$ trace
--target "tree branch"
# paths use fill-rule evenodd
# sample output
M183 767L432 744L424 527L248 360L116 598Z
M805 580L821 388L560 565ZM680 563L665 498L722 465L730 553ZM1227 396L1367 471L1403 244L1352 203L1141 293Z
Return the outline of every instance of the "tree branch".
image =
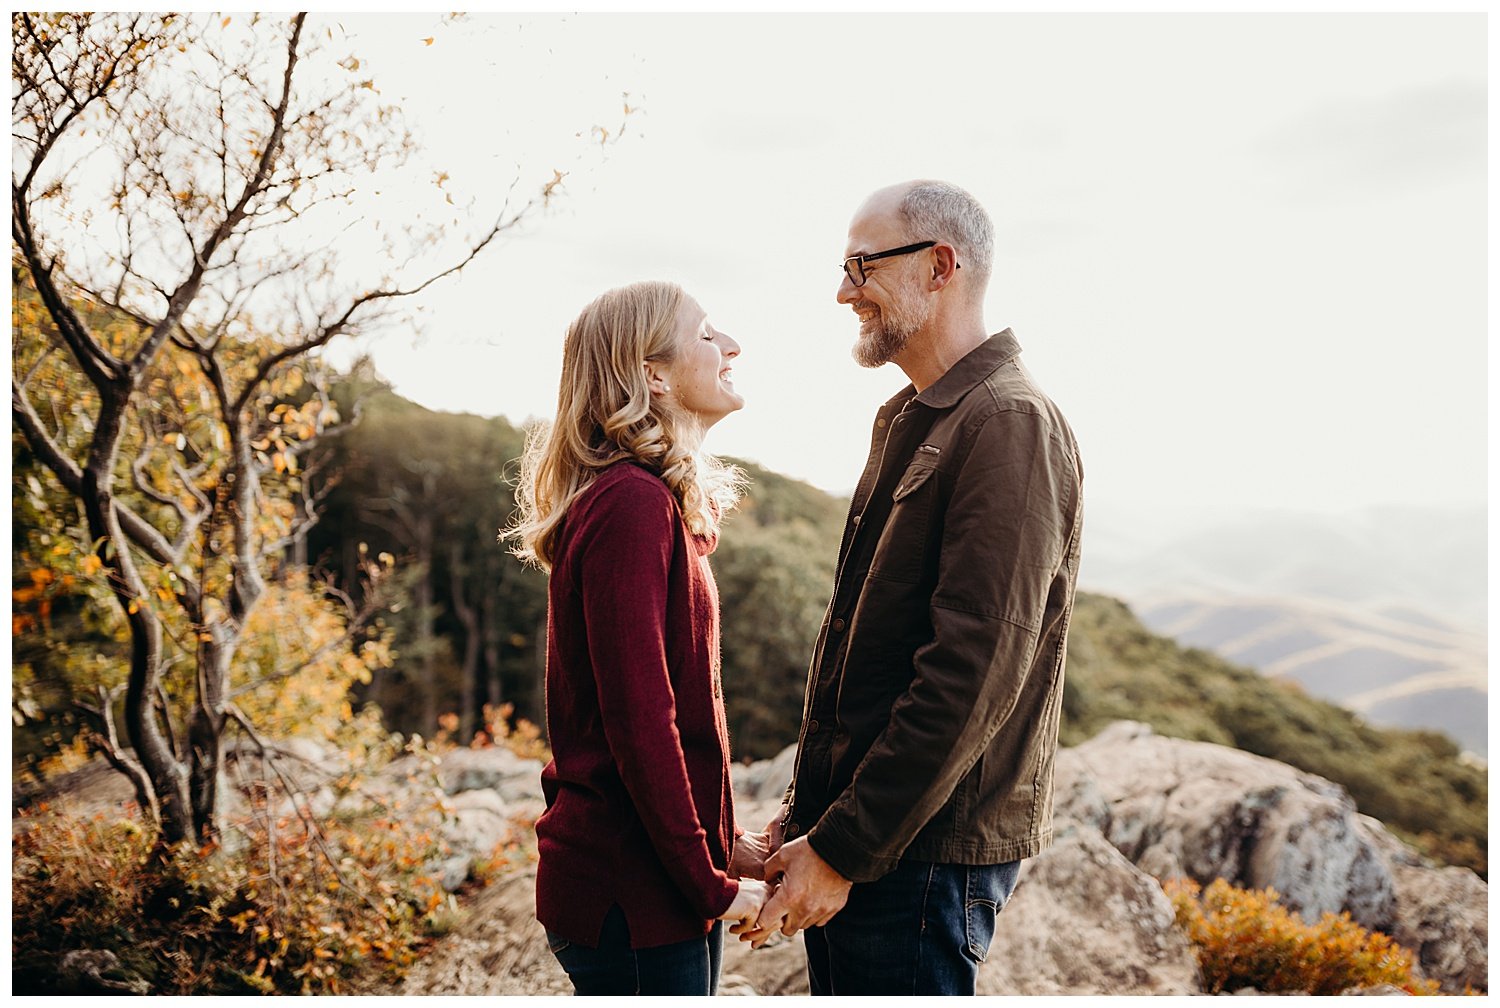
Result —
M110 690L100 684L96 688L99 705L97 709L80 701L74 701L74 707L92 716L99 722L102 732L95 732L93 738L99 749L114 768L126 776L134 786L138 802L154 824L160 825L160 813L154 788L144 767L121 746L113 717L113 705L124 688L122 684Z
M44 265L32 228L28 206L20 190L13 185L12 212L13 216L13 239L25 260L38 294L62 337L89 381L101 390L119 383L124 364L111 354L92 336L52 279L54 264Z
M418 294L434 283L461 270L471 262L499 235L513 226L534 204L535 199L508 220L502 215L485 235L457 262L412 287L368 292L357 297L335 321L324 327L317 335L302 342L288 346L264 359L240 394L236 404L242 407L255 393L255 389L266 380L275 369L284 362L324 346L335 337L349 330L353 324L354 316L365 306L382 301L408 297Z

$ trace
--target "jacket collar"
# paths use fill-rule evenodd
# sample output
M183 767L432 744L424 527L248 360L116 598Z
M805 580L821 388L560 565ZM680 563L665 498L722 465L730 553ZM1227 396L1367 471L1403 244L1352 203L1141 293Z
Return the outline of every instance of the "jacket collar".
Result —
M1013 359L1022 351L1011 329L1007 328L988 339L959 360L938 380L917 396L917 402L933 408L944 409L952 406L999 367Z

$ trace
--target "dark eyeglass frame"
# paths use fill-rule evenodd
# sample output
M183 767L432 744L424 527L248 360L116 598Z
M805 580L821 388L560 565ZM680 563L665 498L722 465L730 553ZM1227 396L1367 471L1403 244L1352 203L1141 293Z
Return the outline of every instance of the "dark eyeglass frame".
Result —
M864 268L866 262L909 254L936 246L938 241L924 241L879 252L848 257L842 262L842 268L857 289L866 283L868 278ZM957 263L954 268L961 268Z

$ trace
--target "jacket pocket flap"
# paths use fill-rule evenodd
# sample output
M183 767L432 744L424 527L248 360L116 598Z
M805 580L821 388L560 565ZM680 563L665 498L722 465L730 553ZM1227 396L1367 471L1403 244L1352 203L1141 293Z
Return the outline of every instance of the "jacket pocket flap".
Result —
M903 474L892 495L893 502L898 502L925 483L933 474L935 470L935 457L931 459L920 459L910 464Z

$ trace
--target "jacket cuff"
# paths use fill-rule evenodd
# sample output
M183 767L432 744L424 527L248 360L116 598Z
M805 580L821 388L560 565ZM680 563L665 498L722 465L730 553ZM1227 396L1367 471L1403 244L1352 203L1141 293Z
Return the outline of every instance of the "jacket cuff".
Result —
M847 880L853 883L872 882L884 876L896 868L900 858L872 854L864 849L825 816L807 835L808 844L827 864Z

